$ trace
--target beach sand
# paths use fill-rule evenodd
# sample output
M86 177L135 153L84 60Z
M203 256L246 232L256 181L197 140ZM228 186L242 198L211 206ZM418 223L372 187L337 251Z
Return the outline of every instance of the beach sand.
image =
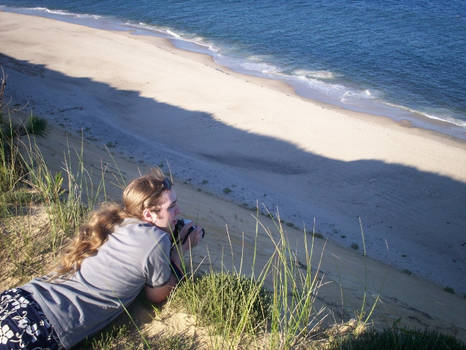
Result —
M105 144L118 156L118 165L129 178L151 165L166 164L179 181L177 188L184 215L204 225L209 233L198 251L195 261L201 261L208 247L215 265L219 267L222 249L227 243L225 224L229 228L236 256L240 256L242 231L245 235L245 249L250 252L255 232L253 212L240 206L266 205L273 213L278 206L281 218L298 226L312 227L315 217L317 230L328 239L322 269L330 280L338 281L323 288L319 298L328 305L341 305L339 282L343 287L346 314L360 308L365 287L371 295L381 292L384 297L376 312L376 322L388 326L400 317L405 324L421 328L431 326L466 339L465 265L466 199L466 142L392 122L385 118L344 111L300 98L287 86L278 82L238 74L216 65L209 57L175 49L164 39L94 29L43 18L0 12L0 61L8 76L7 92L17 104L27 103L34 112L52 122L51 131L43 142L51 158L60 163L66 143L65 130L72 133L67 138L79 142L77 135L83 129L90 163L95 167L108 157L99 144ZM303 232L284 225L300 256ZM259 262L265 260L272 249L266 237L260 235ZM360 217L368 256L362 257ZM458 295L450 295L441 289L446 286L453 287ZM359 244L358 252L347 248L353 243Z

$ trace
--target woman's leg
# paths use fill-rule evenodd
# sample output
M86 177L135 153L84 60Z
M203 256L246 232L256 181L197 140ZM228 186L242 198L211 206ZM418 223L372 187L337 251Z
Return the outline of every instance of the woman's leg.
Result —
M63 349L55 332L40 307L34 300L31 294L21 289L11 289L0 294L0 350L13 349L32 349L36 348L53 349Z

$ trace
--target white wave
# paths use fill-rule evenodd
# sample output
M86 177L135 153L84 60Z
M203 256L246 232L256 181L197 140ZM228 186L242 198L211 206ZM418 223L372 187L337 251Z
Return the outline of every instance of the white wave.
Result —
M175 32L173 29L165 26L158 26L150 24L143 22L139 22L136 24L132 22L125 22L125 25L132 27L141 29L157 33L160 35L161 34L169 39L176 39L180 40L187 41L183 36L183 34Z
M300 75L298 76L294 76L294 78L304 82L310 87L326 94L327 95L331 95L337 97L344 95L348 90L348 88L340 84L326 82L318 79L314 79L305 77L305 76Z
M144 22L140 22L136 23L130 21L126 21L125 20L124 25L131 27L133 27L146 30L152 30L160 32L161 31L166 31L162 28L151 25L148 24Z
M251 55L247 57L247 60L254 62L266 62L271 59L271 56L265 55Z
M182 37L182 36L176 33L169 29L166 29L165 32L170 35L177 39L181 39Z
M266 74L275 73L279 72L279 68L273 65L263 62L257 62L245 61L239 64L244 69L252 71L257 71Z
M352 100L365 99L375 99L379 97L380 97L380 93L367 89L365 90L348 90L344 92L340 99L340 102L344 103L348 103Z
M70 12L66 10L55 10L43 7L35 7L31 8L23 8L23 10L25 10L43 12L50 14L62 16L67 16L79 18L92 18L97 20L102 18L103 17L99 15L89 14L85 14L87 13L82 14Z
M245 69L250 71L259 72L265 74L271 74L278 75L282 74L280 68L272 64L266 62L266 58L269 56L261 55L252 55L245 58L230 58L229 61L235 65L241 67L239 68Z
M428 118L445 122L464 128L466 128L466 121L465 121L448 116L437 116L433 115L423 112L415 111L427 117Z
M187 36L183 36L183 40L189 42L194 43L194 44L204 48L214 53L216 53L220 51L220 49L210 42L203 37L201 36L194 36L190 37L186 35Z
M165 32L170 35L175 39L194 45L194 49L192 46L187 48L182 46L186 50L210 54L212 56L220 52L220 49L210 42L205 39L204 37L193 34L187 33L176 33L170 29L166 29Z
M47 8L43 7L35 7L31 8L18 8L20 9L27 10L40 11L45 11L43 12L51 11Z
M54 14L66 16L75 16L78 14L71 13L65 10L52 10L47 8L39 7L34 7L36 8L32 8L32 10L36 10L46 12L50 14Z
M153 32L157 35L162 36L168 35L166 32L166 30L160 27L155 26L147 24L148 23L140 22L136 23L128 21L124 21L126 22L123 22L123 25L129 28L133 28L146 31Z
M182 41L182 42L191 43L203 48L207 51L210 51L212 55L220 51L215 45L207 41L204 37L181 33L175 31L171 28L164 26L157 26L142 22L136 23L127 21L123 24L128 27L140 29L153 32L160 36L166 37L169 39L174 39Z
M220 49L210 42L203 37L198 35L187 34L183 33L184 34L176 34L180 36L176 39L178 39L195 44L196 45L204 48L207 50L211 51L212 53L216 53L220 51Z
M209 43L207 43L208 45L208 49L214 53L219 53L220 51L220 49L213 44Z
M292 72L293 75L299 77L303 77L316 79L329 80L334 79L338 76L336 74L330 71L324 70L313 70L297 69Z
M82 14L77 14L76 17L81 18L90 18L95 19L97 20L102 18L102 16L98 15Z
M447 110L439 110L431 112L427 112L418 110L404 106L386 102L383 103L387 105L396 108L400 109L405 110L411 113L420 115L430 119L448 123L459 127L466 128L466 121L459 119L453 117L449 115Z

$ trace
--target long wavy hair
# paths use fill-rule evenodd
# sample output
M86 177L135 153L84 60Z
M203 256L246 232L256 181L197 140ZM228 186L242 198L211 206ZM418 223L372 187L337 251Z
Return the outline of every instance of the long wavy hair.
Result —
M82 225L74 237L67 245L64 249L61 257L60 262L52 279L58 277L72 274L79 270L84 259L91 256L95 255L100 247L105 243L108 238L114 231L115 226L121 224L125 218L135 218L142 219L143 210L147 208L152 209L156 209L163 191L171 187L171 181L167 179L159 168L153 169L150 174L139 177L135 179L124 189L122 197L123 206L115 203L103 203L100 208L92 212L89 219L86 224Z

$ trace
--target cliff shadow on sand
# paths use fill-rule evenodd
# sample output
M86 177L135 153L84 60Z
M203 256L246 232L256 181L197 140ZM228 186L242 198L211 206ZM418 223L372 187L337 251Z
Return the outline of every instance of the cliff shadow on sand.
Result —
M154 164L168 160L175 176L193 182L208 179L208 190L220 193L227 187L233 191L229 196L239 202L263 202L271 208L278 206L284 219L311 227L314 216L320 224L317 229L344 246L361 239L357 218L361 217L364 223L366 244L369 256L402 268L408 268L444 286L451 286L459 293L466 292L466 282L463 277L466 263L464 259L466 223L464 208L466 201L466 184L448 177L398 164L391 164L377 160L340 161L302 150L290 142L242 130L240 126L226 125L213 115L200 111L190 111L143 96L137 90L122 90L85 77L71 77L41 65L0 54L0 62L8 75L7 93L18 103L28 102L35 113L75 132L82 130L87 137L105 143L110 147ZM309 138L319 130L309 130ZM458 299L460 305L464 310L464 300ZM387 252L385 241L390 246Z

